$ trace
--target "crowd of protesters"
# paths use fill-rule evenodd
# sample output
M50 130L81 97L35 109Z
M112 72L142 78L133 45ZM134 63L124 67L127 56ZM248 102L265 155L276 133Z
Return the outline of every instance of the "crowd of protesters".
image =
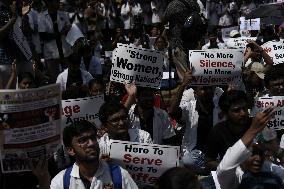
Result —
M30 164L32 172L0 174L0 189L21 189L46 188L59 189L72 188L99 189L118 188L130 189L151 187L137 185L126 170L120 167L121 175L121 183L115 183L109 170L109 155L111 140L118 140L152 144L181 146L181 167L173 168L165 172L152 188L161 189L177 189L218 188L215 180L222 189L284 188L284 130L273 130L265 127L269 120L273 118L275 111L273 106L251 117L249 113L253 106L255 97L284 96L284 64L275 64L261 45L269 41L284 41L284 22L277 25L262 24L259 31L250 31L245 34L257 39L248 41L244 58L246 66L242 68L242 83L238 86L191 86L193 69L180 67L178 54L184 52L185 56L188 50L231 49L222 38L221 29L239 25L239 18L248 14L262 4L276 2L268 1L200 0L196 1L186 0L35 0L0 0L0 89L30 89L56 83L60 84L63 100L103 95L105 103L99 108L99 118L102 124L95 126L87 121L75 122L63 130L63 145L49 160L41 159L37 165ZM110 54L120 43L137 47L161 51L164 57L163 68L164 72L175 72L174 77L163 79L159 90L146 87L138 87L135 83L125 84L110 81L112 62ZM198 10L198 15L206 20L206 27L190 26L189 35L185 36L179 24L181 18L186 17L186 9ZM18 23L33 55L29 60L12 38L13 26ZM71 44L67 36L71 28L76 26L83 35ZM229 33L231 38L240 38L244 34L238 30L233 30ZM66 187L65 178L69 170L69 179ZM215 171L217 176L214 181L211 171Z

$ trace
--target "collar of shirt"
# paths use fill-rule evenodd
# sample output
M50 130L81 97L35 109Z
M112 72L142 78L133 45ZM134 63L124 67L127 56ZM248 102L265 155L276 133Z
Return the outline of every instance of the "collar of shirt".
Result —
M80 179L78 178L80 178L79 167L76 163L74 163L71 174L72 177ZM95 174L93 178L94 180L94 178L98 178L103 175L104 171L102 164L102 163L99 159L99 165L98 169Z

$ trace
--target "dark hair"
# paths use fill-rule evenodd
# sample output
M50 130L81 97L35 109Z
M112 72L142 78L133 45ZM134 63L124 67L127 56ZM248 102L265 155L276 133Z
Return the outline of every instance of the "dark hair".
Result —
M120 110L124 110L126 113L127 111L126 107L117 100L111 100L107 102L106 102L100 107L99 114L99 118L103 125L105 123L110 116L120 111Z
M138 97L142 96L146 93L148 92L152 92L154 95L155 91L155 90L151 88L147 87L137 87L137 91L136 96Z
M91 80L90 80L88 84L88 88L91 89L94 84L99 84L103 86L104 86L104 83L102 78L96 78Z
M157 181L156 185L158 189L192 189L196 188L200 184L197 178L197 177L193 171L187 168L177 167L176 167L168 170L160 176L160 177Z
M77 54L78 53L75 53L71 54L68 58L68 63L74 65L82 64L81 63L81 55Z
M246 173L245 173L242 179L241 183L238 188L239 189L257 189L261 188L266 189L282 189L284 188L283 184L281 180L278 176L271 172L262 172L255 174L253 174L249 172L248 172Z
M72 145L72 139L77 136L78 136L83 133L90 131L94 131L97 135L97 130L96 126L88 121L84 120L80 120L80 121L72 123L71 125L64 128L63 135L63 142L65 147L71 147Z
M31 80L33 84L35 80L33 75L31 74L33 73L27 72L23 72L19 74L18 77L18 81L19 83L22 82L23 79L27 78Z
M244 101L248 102L247 96L245 92L240 90L232 90L228 91L225 91L221 96L218 103L221 110L225 112L229 112L228 111L231 105L242 100L246 100Z
M271 81L274 81L281 78L284 78L284 64L278 64L273 66L272 67L272 68L265 73L265 76L264 81L265 85L268 89L269 86L269 82Z

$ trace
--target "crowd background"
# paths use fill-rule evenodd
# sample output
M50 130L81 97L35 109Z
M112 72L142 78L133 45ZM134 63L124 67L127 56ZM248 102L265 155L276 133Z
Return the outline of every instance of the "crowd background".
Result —
M248 15L255 9L263 4L278 3L274 1L249 0L245 1L215 0L182 1L152 0L35 0L0 0L0 89L26 89L39 87L58 82L62 90L62 99L73 99L104 94L106 103L100 108L100 119L103 125L99 127L98 135L101 151L107 151L109 139L129 140L144 143L164 144L181 146L183 164L190 169L177 168L165 173L157 183L157 188L178 188L179 179L186 175L185 181L192 182L190 188L216 188L209 171L217 171L221 188L238 187L248 188L258 184L259 180L275 179L275 181L262 184L268 188L283 188L284 172L284 158L283 147L280 143L283 132L264 129L266 123L272 116L272 109L259 113L254 119L249 118L248 109L252 108L254 98L258 96L284 96L284 67L280 64L275 66L261 45L269 41L284 41L284 23L262 23L259 31L243 31L235 30L230 33L231 39L245 36L256 37L256 41L248 41L244 62L251 61L243 69L243 83L239 86L215 86L191 87L192 72L187 66L187 50L214 49L224 49L229 48L222 37L221 29L239 25L239 17ZM174 76L162 80L160 90L138 87L133 84L123 84L109 81L111 70L111 52L116 48L118 43L128 44L133 46L162 51L164 56L163 68L164 72L175 72ZM1 188L37 188L42 176L48 180L75 161L74 158L69 158L63 146L49 162L49 175L38 174L37 170L33 171L38 180L30 173L0 174ZM32 59L28 60L13 40L11 34L17 19L32 52ZM122 112L129 115L130 125L122 123L124 127L137 129L139 139L133 139L131 134L119 133L114 126L125 120L128 115L120 115L120 120L111 120L113 114ZM69 31L76 24L83 36L70 45L67 36ZM179 16L183 24L189 12L198 12L199 23L192 25L190 20L185 25L179 24ZM266 164L266 171L274 174L262 174L252 175L248 173L259 173L265 160L271 162ZM232 167L234 172L242 162L243 174L231 175ZM258 145L251 145L255 136L260 133ZM247 182L242 184L237 178L242 178ZM174 179L171 184L166 183L167 179ZM189 24L186 35L183 30ZM57 180L51 183L55 189ZM187 182L179 188L186 188ZM243 163L247 157L250 161ZM248 148L253 154L247 153ZM21 184L14 182L18 179ZM122 106L114 102L121 102Z

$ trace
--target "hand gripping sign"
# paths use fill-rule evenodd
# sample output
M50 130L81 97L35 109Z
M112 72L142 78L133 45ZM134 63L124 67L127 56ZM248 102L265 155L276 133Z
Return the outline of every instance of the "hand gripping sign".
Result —
M274 63L274 65L282 63L284 63L284 45L283 40L281 41L270 41L266 43L263 44L262 47L267 54L271 57Z
M244 56L243 51L236 49L210 49L206 50L189 50L189 61L191 66L193 70L193 76L192 85L208 85L206 86L216 85L239 84L241 81L241 67L243 63Z
M153 185L163 172L170 168L179 166L179 159L180 147L176 146L172 146L149 144L142 144L135 142L129 142L114 140L112 140L110 152L110 158L117 163L127 170L132 176L132 177L137 183L145 185Z
M284 129L284 96L274 96L270 97L260 97L255 100L255 103L251 113L252 116L255 116L257 112L259 112L263 111L269 107L275 107L275 114L273 118L268 122L267 127L275 130L279 130Z
M130 83L134 82L138 86L155 88L159 88L163 76L163 72L162 68L163 64L163 57L162 52L139 48L129 45L119 44L117 48L113 51L112 66L110 80L115 81L121 83Z

